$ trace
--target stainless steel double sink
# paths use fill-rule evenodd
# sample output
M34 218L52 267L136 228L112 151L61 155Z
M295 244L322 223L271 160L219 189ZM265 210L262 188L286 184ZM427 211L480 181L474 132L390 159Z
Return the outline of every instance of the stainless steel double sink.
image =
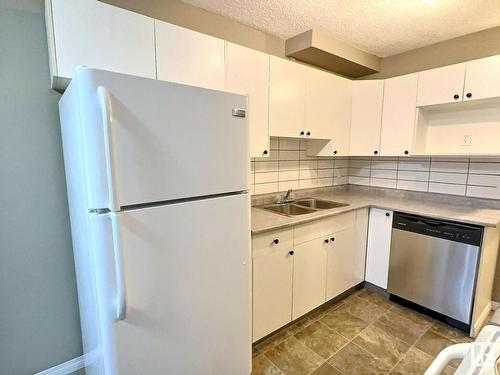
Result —
M332 201L313 198L303 198L295 200L285 203L278 203L260 206L256 207L275 213L288 216L294 216L312 213L319 210L330 209L348 206L349 204Z

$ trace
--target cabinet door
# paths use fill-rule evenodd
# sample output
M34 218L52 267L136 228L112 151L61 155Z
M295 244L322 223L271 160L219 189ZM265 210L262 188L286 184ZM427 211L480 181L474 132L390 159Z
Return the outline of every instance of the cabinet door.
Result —
M307 138L307 130L304 124L305 90L305 81L306 79L305 66L283 59L272 56L270 58L270 67L269 130L271 136L282 137L300 137ZM300 132L304 132L303 136Z
M354 222L352 227L335 233L330 236L330 242L328 248L327 265L326 300L330 300L357 284L354 280L355 262L355 229Z
M52 14L52 23L48 24L49 44L52 53L51 60L51 68L53 77L72 78L76 67L82 65L89 67L151 78L156 78L154 35L154 19L94 0L53 0L47 3L48 23Z
M498 97L500 96L500 55L474 60L466 63L466 74L464 90L464 100L470 100L487 98Z
M318 75L315 73L309 73L307 81L308 89L306 99L306 127L311 128L311 135L322 134L321 130L315 128L315 123L314 119L320 117L328 118L328 121L318 122L316 123L322 123L325 129L323 132L324 138L328 137L331 140L311 140L307 142L307 154L313 156L348 156L349 152L352 98L352 81L341 77L315 70L320 73L326 83L314 85L314 93L311 86L309 77Z
M369 156L378 155L380 144L380 136L383 98L384 84L384 80L367 80L365 81L353 81L353 87L352 110L351 124L350 147L350 155L357 156Z
M391 238L392 224L392 211L382 210L383 209L370 208L367 247L367 256L366 263L365 280L386 290L387 287Z
M164 22L155 20L156 34L157 72L157 79L212 89L224 90L225 80L225 48L223 40Z
M462 63L419 72L417 103L417 106L424 106L462 101L463 88L465 75L465 63Z
M369 213L369 209L365 208L356 211L355 231L354 246L354 261L353 284L356 285L364 281L365 279L365 269L366 261L367 243L368 227Z
M380 154L384 156L400 156L409 155L412 149L414 132L414 127L415 121L418 74L415 73L385 80L383 106L383 110L381 134Z
M269 106L269 55L231 43L227 43L226 89L231 91L248 95L247 112L247 117L249 126L250 144L250 157L262 157L270 154L269 149L268 104Z
M294 247L293 288L293 310L292 318L296 319L325 302L327 249L329 244L325 242L329 237L311 240Z
M293 229L253 236L252 241L253 263L253 343L291 321L292 307L292 283L293 257L288 253L292 250L293 242ZM277 245L274 240L278 240Z

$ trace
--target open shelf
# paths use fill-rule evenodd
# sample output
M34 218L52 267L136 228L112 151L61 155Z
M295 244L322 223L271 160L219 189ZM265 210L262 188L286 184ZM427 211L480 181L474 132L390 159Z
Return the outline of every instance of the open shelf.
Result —
M490 99L421 107L417 108L415 136L413 155L462 155L491 156L500 155L500 98ZM464 145L464 136L470 137L470 145Z

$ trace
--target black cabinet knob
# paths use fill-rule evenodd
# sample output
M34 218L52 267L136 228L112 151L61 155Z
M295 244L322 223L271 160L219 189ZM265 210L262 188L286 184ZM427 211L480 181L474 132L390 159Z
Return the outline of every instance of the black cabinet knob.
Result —
M466 94L467 99L468 98L471 98L472 96L472 92L471 94L470 92Z
M409 153L408 149L407 151L406 149L404 152L405 155L408 155Z
M332 242L336 241L335 240L335 237L331 237L330 240Z
M374 154L377 155L378 153L377 149L376 151L375 149Z
M385 216L389 217L391 215L389 214L391 213L387 212L386 211Z
M306 132L302 131L301 130L300 135L304 135L305 133Z
M454 97L455 100L459 99L459 95L457 94L455 94Z
M308 136L312 135L311 134L311 132L309 131L305 134Z
M279 239L274 239L273 242L274 244L278 244L279 243Z
M338 155L336 154L338 153L336 149L333 153L334 155Z
M292 256L294 253L293 249L292 251L289 251L288 254Z
M329 243L329 239L325 239L324 242L325 243Z
M269 154L268 153L268 150L264 150L263 153L265 155Z

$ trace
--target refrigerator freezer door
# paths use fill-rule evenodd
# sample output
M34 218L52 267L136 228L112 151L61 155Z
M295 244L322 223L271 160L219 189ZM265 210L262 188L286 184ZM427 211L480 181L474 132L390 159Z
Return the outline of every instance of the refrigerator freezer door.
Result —
M111 201L113 195L118 207L217 194L247 190L248 160L246 118L233 115L233 110L246 109L246 96L98 70L79 68L76 74L81 130L84 143L83 148L88 185L88 208L108 208L115 210ZM109 176L113 176L113 186L108 186ZM111 172L106 167L107 163L111 165Z
M250 256L249 203L247 193L229 196L120 212L117 216L120 228L120 249L125 286L126 308L123 320L116 320L116 299L111 296L116 289L114 277L116 268L111 261L103 261L109 265L100 269L108 274L101 279L108 278L109 292L103 291L101 301L106 299L108 307L102 305L101 310L107 312L101 331L111 336L103 338L103 353L109 354L106 375L148 375L167 374L248 375L251 370ZM113 249L102 250L112 260ZM111 233L111 223L108 219L108 233ZM100 239L100 243L113 243Z

